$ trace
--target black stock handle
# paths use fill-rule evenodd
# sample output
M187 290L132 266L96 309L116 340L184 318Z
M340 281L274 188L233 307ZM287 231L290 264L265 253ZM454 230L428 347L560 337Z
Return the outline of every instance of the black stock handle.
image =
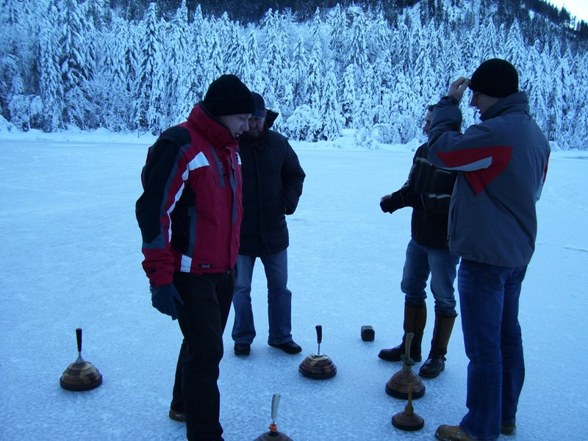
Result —
M321 344L322 340L322 325L316 325L316 329L317 339L318 344Z
M76 331L76 336L78 352L81 353L82 349L82 330L81 328L77 328Z

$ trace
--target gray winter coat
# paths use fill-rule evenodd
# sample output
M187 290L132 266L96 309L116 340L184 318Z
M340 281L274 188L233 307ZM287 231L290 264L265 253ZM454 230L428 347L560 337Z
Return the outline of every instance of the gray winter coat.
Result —
M550 147L543 133L529 113L528 99L523 91L503 98L481 116L481 124L473 125L462 134L454 131L455 123L461 120L461 113L455 99L446 97L439 102L434 110L429 136L429 158L433 164L443 168L460 171L451 200L449 222L449 243L451 251L465 259L503 267L517 267L529 264L534 250L537 231L536 202L539 198L547 171Z

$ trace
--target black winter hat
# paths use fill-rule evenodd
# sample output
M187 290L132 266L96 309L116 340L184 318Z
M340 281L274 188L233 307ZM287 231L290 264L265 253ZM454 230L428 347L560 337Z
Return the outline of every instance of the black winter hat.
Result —
M485 61L476 69L471 78L469 88L473 91L481 93L489 96L502 98L518 92L518 85L519 79L517 71L512 64L505 60L496 58Z
M252 116L263 118L266 116L266 111L265 102L262 96L256 92L252 92L253 97L255 104L255 111Z
M237 76L229 74L224 74L211 83L207 91L203 101L206 108L213 116L219 116L241 114L253 114L255 111L255 103L252 95L250 91L247 87Z

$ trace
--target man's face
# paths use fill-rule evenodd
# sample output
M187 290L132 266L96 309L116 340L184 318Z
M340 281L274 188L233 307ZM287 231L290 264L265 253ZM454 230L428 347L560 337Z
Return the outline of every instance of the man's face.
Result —
M249 130L249 121L252 114L237 114L233 115L226 115L218 117L218 120L229 130L231 134L234 138L238 138L243 133Z
M431 124L432 112L428 111L426 112L423 129L424 134L428 136L429 134L430 126Z
M262 133L264 128L265 121L265 117L253 116L249 119L249 129L247 133L251 137L255 138L259 137Z
M500 98L492 97L478 92L472 91L472 95L470 103L470 106L477 108L481 116L493 105L500 100Z

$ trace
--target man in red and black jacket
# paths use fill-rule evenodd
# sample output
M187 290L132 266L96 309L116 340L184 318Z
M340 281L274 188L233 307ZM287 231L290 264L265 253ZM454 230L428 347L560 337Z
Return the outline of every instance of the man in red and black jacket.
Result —
M238 148L239 136L248 129L248 121L255 109L253 98L248 88L235 75L222 75L210 85L203 101L193 108L186 122L164 131L149 151L141 176L144 191L136 203L136 214L143 240L143 267L149 279L153 306L178 321L184 338L180 350L169 416L173 419L186 421L188 439L219 441L223 440L219 414L220 395L217 383L223 351L222 335L228 318L234 286L234 270L239 248L242 213L242 182Z

